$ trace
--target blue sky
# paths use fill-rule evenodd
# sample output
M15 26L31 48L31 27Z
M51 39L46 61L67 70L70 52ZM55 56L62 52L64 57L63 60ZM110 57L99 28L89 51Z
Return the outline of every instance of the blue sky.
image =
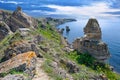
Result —
M120 0L0 0L0 8L14 11L17 6L21 6L22 7L24 12L28 13L28 14L36 17L41 16L50 16L63 17L80 18L87 18L92 17L105 19L109 19L120 18Z

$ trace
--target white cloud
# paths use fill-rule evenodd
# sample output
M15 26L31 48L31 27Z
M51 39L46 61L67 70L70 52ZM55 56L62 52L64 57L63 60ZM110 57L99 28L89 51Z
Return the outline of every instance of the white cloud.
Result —
M24 2L20 2L12 1L4 1L0 0L0 3L6 3L17 4L15 5L19 4L22 4Z
M52 5L43 5L46 7L52 8L57 10L54 12L49 12L48 10L47 14L52 14L65 15L78 17L82 18L80 17L94 17L107 18L111 18L120 16L120 15L115 15L107 13L105 12L113 12L120 11L120 9L113 9L109 7L110 5L111 4L103 3L95 3L90 5L84 6L66 6Z

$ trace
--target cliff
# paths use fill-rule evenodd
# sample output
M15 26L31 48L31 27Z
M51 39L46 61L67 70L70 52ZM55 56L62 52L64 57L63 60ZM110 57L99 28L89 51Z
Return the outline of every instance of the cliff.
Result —
M5 37L1 37L0 46L0 80L108 80L106 79L115 80L120 79L120 76L116 73L112 72L108 65L97 62L93 57L87 54L80 54L79 52L70 50L67 45L63 38L58 32L55 27L55 25L60 23L64 23L63 19L43 18L37 20L29 16L22 12L22 10L19 6L12 14L6 16L6 18L2 19L2 23L6 23L5 24L1 26L0 31L2 34L0 34L1 35ZM90 39L90 43L95 38L96 41L97 39L100 47L101 44L103 48L103 43L99 43L101 42L101 31L99 31L95 32L98 37L93 36L91 37L87 36L90 35L87 33L90 32L92 35L92 31L86 31L86 28L85 31L86 36L83 38L86 39L86 38ZM100 30L98 26L96 29ZM92 44L95 44L94 40ZM103 49L101 50L105 51L108 49L104 50ZM37 22L39 24L36 24L36 20ZM37 25L37 27L34 26ZM106 45L105 42L104 45Z

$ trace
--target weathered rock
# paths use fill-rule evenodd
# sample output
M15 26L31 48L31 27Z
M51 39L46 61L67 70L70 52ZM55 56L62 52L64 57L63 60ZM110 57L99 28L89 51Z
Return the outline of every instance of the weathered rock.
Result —
M33 41L35 44L39 44L43 42L45 41L43 40L45 40L43 36L39 35L35 36L35 37Z
M3 61L7 60L11 58L13 58L11 57L15 54L16 55L24 53L24 52L33 51L35 52L37 56L42 57L42 56L39 52L39 50L35 44L34 43L30 43L26 42L22 41L24 42L15 42L12 44L11 45L11 46L4 51L5 55L4 53Z
M29 79L32 79L33 78L35 74L35 70L36 66L35 63L36 65L36 57L37 57L35 53L35 52L30 51L28 52L14 56L14 57L0 64L0 73L9 72L9 70L13 69L17 71L22 71L28 74L29 75Z
M21 7L18 7L13 13L10 17L11 18L8 18L6 22L9 26L11 30L11 31L15 32L18 28L34 28L32 29L37 28L38 24L37 20L29 16L22 12L22 11Z
M85 28L84 29L84 37L78 38L73 42L73 48L77 50L82 53L88 53L92 55L94 57L100 61L103 61L107 59L107 57L108 59L110 55L107 44L102 41L101 38L102 35L100 34L102 34L101 31L100 27L97 20L95 19L89 19L89 20Z
M88 79L93 80L109 80L106 76L102 75L97 75L99 76L94 76Z
M97 20L95 19L91 19L93 18L89 19L89 20L85 28L84 29L84 37L88 38L87 39L100 40L101 40L101 34L102 36L101 32L101 29Z
M51 66L55 69L54 70L55 73L60 75L60 77L62 77L64 79L74 80L72 76L67 73L64 69L60 68L60 67L57 62L54 62L49 65Z
M76 64L70 61L68 61L66 65L68 67L69 71L67 72L71 73L75 73L79 72L79 69Z
M26 80L26 78L22 75L17 75L19 74L15 75L12 75L10 74L1 79L0 80Z
M40 46L40 49L44 51L44 52L48 52L49 50L49 48Z
M8 34L12 33L8 26L2 21L0 21L0 40L4 39Z
M5 21L11 14L11 12L9 11L4 10L0 10L0 21Z
M18 30L23 38L24 37L30 36L30 31L32 31L28 28L19 28Z
M74 62L62 59L61 58L60 63L61 63L65 65L68 69L68 72L71 73L77 73L81 70L80 69Z

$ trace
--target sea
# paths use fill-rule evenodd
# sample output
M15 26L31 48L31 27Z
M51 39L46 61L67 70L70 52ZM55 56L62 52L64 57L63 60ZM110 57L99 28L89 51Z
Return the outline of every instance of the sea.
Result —
M114 67L114 71L117 71L115 72L120 73L120 25L119 27L120 23L120 22L116 20L98 20L100 26L102 31L102 41L108 44L108 46L111 56L108 60L108 64L109 64ZM69 22L58 26L57 28L61 29L64 28L65 30L66 26L69 26L70 30L69 32L66 32L66 29L63 33L63 36L67 38L69 43L73 44L71 43L77 38L79 38L83 36L84 34L83 29L86 25L88 21L89 20L84 20L80 19L82 20L78 20L74 22Z

